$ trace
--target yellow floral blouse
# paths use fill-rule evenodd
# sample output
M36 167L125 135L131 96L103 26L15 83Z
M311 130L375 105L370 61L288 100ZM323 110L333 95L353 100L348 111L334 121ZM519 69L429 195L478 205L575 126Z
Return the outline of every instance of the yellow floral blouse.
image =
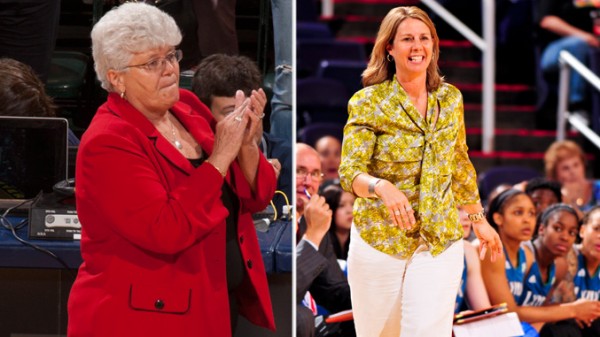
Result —
M354 222L362 238L373 247L382 252L404 258L410 257L417 248L421 238L427 244L432 255L438 255L464 235L458 219L457 205L472 204L479 202L475 171L468 157L464 123L462 95L458 89L450 84L444 83L435 91L429 93L426 119L422 117L394 76L393 80L367 87L355 93L349 102L349 118L344 130L341 164L339 170L342 187L351 193L353 178L364 172L391 182L406 195L415 211L416 225L410 230L403 230L394 225L387 209L379 198L357 198L354 207Z

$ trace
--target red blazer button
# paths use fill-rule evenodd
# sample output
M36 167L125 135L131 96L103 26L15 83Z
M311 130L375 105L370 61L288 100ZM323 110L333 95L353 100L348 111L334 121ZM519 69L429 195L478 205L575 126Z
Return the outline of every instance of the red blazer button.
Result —
M246 263L248 268L251 269L252 269L253 264L252 261L253 260L247 260Z
M161 299L157 299L154 304L155 308L159 310L162 310L164 307L164 303Z

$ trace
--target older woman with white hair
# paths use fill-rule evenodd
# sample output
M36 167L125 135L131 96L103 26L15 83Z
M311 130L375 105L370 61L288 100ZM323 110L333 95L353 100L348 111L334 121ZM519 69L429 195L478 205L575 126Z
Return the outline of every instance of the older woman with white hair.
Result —
M126 3L106 13L92 30L92 48L96 72L103 88L109 92L107 102L100 106L80 144L76 169L76 198L78 215L82 226L81 251L84 260L70 293L68 336L231 336L238 312L255 324L274 329L274 321L264 266L250 213L264 209L274 195L276 180L273 168L260 152L253 137L266 102L263 90L253 91L249 97L238 91L235 112L217 123L206 106L192 93L178 88L180 51L175 48L183 38L173 19L155 7L141 3Z

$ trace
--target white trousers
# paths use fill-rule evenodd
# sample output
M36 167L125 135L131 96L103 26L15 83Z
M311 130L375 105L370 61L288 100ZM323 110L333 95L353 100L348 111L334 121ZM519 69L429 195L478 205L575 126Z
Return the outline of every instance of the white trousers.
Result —
M403 259L385 254L373 248L362 239L353 224L352 228L348 260L348 279L350 286L354 320L357 337L451 337L452 331L453 311L463 267L464 249L462 240L455 243L435 258L430 254L425 244L421 245L410 259Z

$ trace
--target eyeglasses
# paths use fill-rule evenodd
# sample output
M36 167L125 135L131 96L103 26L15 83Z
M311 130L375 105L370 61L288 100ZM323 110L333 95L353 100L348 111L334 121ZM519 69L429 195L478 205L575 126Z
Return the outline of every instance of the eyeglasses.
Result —
M311 179L316 180L321 180L324 176L324 174L319 170L317 170L310 172L305 168L297 168L296 171L296 178L299 179L303 180L307 178L310 174Z
M165 57L153 59L145 63L136 65L131 65L124 67L124 69L129 68L135 67L140 68L149 72L157 73L164 71L167 62L173 66L181 60L183 56L181 50L174 50L166 55Z

